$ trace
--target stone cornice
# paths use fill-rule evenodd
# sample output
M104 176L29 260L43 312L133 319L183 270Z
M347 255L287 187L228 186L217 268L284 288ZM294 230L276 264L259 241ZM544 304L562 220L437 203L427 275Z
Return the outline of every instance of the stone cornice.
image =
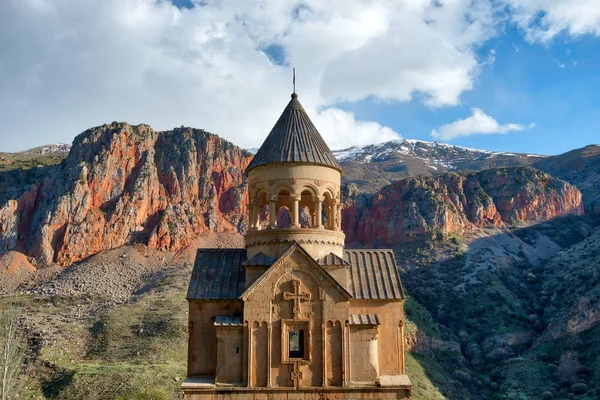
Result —
M323 229L297 228L281 228L279 229L269 229L265 230L248 232L244 238L246 248L250 247L284 243L315 244L330 245L344 247L345 236L343 232Z

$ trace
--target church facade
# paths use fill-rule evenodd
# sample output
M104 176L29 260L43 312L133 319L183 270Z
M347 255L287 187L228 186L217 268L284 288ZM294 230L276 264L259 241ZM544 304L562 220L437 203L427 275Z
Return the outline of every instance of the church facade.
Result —
M410 399L411 383L405 372L403 326L404 317L403 306L404 294L393 252L389 250L345 250L341 223L340 185L342 169L293 93L289 103L246 170L248 180L250 224L245 240L245 249L198 249L188 291L189 317L188 373L182 387L184 399Z

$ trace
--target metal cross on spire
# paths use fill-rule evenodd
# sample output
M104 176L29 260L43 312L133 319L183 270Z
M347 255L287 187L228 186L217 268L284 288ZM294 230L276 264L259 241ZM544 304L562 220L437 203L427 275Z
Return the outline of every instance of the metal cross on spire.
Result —
M296 93L295 87L296 79L295 70L295 66L293 69L293 93Z

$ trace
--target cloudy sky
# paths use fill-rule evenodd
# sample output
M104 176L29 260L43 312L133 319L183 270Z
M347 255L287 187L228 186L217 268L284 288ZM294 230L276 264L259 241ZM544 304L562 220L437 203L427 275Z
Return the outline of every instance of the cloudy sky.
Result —
M291 90L292 67L296 67L299 98L332 149L402 138L440 141L477 148L547 154L556 154L600 140L600 0L89 0L0 0L0 151L15 151L46 143L69 142L86 128L116 121L148 124L160 131L183 125L204 128L246 148L259 146L288 101Z

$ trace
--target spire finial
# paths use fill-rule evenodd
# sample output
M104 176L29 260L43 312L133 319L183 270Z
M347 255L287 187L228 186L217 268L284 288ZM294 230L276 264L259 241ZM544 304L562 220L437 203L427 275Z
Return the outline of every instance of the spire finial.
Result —
M296 82L295 67L293 69L293 93L296 93L295 84Z

